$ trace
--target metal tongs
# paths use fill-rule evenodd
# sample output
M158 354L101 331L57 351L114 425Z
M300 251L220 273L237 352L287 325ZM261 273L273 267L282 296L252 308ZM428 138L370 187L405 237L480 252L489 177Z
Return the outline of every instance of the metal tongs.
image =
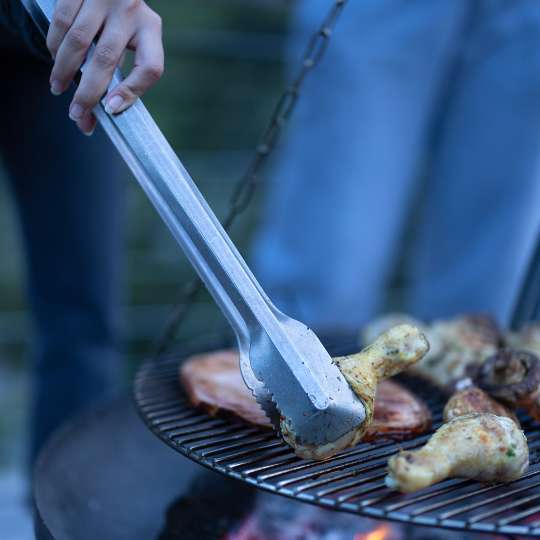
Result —
M303 324L284 315L269 300L142 102L138 100L132 107L120 114L113 116L105 112L104 104L100 103L93 111L99 122L130 168L136 178L196 270L236 333L240 354L241 371L245 381L277 429L281 420L302 444L318 446L331 443L358 427L365 419L365 406L354 394L343 376L315 334ZM54 10L55 0L21 0L42 34L46 35ZM111 88L121 80L121 73L116 71Z

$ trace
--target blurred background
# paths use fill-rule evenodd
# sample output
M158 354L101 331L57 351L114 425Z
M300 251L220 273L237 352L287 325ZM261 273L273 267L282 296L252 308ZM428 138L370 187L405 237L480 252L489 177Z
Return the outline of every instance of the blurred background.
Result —
M283 46L288 24L289 2L276 0L185 0L178 2L156 0L151 3L164 20L164 36L167 55L166 72L161 82L145 98L145 103L220 218L225 214L234 184L244 171L284 84ZM0 523L6 523L11 509L4 502L16 491L23 491L22 476L29 384L26 356L29 344L30 324L24 292L24 264L12 200L2 171L0 175ZM163 330L175 302L181 295L182 287L194 274L167 230L136 183L126 174L129 221L126 228L125 319L126 385L133 369L152 349L152 344ZM180 337L223 325L223 321L208 297L202 294ZM259 202L258 198L234 228L233 235L243 253L252 232Z

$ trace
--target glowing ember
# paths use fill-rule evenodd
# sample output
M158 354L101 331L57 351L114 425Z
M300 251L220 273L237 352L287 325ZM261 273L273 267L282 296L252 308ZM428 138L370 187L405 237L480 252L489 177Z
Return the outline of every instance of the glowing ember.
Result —
M355 535L354 540L385 540L391 537L393 531L390 525L384 524L378 527L374 530L368 533L364 533Z
M234 530L223 536L220 540L403 540L403 536L401 526L378 522L372 519L331 511L300 503L283 499L274 495L259 493L253 510L236 526Z

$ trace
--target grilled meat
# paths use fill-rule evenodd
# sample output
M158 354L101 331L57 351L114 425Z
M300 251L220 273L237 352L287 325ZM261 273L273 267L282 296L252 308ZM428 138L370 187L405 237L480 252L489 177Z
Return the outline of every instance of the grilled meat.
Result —
M431 426L431 414L425 403L401 385L391 380L383 380L378 386L376 392L373 421L362 438L362 442L372 442L382 439L403 440L424 434Z
M424 358L411 368L411 372L416 374L443 388L466 376L468 367L479 365L489 356L497 351L503 340L502 335L496 323L489 317L481 315L472 315L459 317L448 320L439 320L430 325L425 325L404 314L391 314L377 319L365 327L362 336L366 338L371 338L397 321L412 321L426 336L430 345L430 351Z
M509 349L504 349L487 359L485 363L479 367L475 376L475 383L492 396L502 401L512 407L523 407L535 419L540 420L540 359L535 355L526 351L517 351Z
M508 348L530 352L540 357L540 323L536 322L537 323L531 323L525 326L517 332L509 332L506 337Z
M405 493L413 492L449 478L456 477L469 478L484 482L508 482L519 479L528 466L529 456L526 437L512 420L489 413L481 413L456 417L438 429L423 448L415 451L403 451L389 460L386 482L389 487Z
M457 417L475 413L491 413L500 416L510 418L519 426L519 422L515 414L509 409L491 397L485 392L478 387L472 386L456 393L450 398L445 407L443 413L443 418L446 423Z
M436 340L439 344L438 354L429 356L414 368L414 372L427 378L439 386L446 386L466 376L468 367L481 364L486 358L497 351L501 342L501 335L495 322L485 316L463 316L451 320L437 321L430 326L428 332L428 339Z
M195 406L204 408L208 412L213 415L220 411L231 412L249 422L254 424L271 428L271 423L249 389L243 381L239 365L239 356L237 351L231 350L223 350L194 356L187 360L181 367L180 373L181 383L186 391L191 403Z
M323 459L332 455L344 448L356 445L364 436L373 420L375 396L377 385L382 381L405 370L415 363L425 355L429 349L429 345L425 337L417 328L407 325L401 325L390 329L382 334L370 345L357 354L333 359L355 393L362 401L365 407L366 415L364 422L354 431L338 442L314 448L296 445L295 450L300 456L312 459ZM293 437L285 431L283 435L285 439L292 442Z
M271 428L270 422L244 383L240 371L237 351L227 350L194 356L184 363L181 369L181 381L193 405L204 409L212 415L222 412L229 412L251 423L264 427ZM402 440L422 434L431 426L431 415L425 403L400 384L390 380L384 380L377 387L373 420L362 441L375 441L386 438L394 440Z
M427 349L427 345L419 332L409 327L402 327L401 330L395 330L358 355L336 359L337 365L346 364L348 376L344 373L350 383L349 377L360 377L363 382L354 381L353 389L364 393L360 396L367 401L366 410L371 412L354 444L360 440L372 441L384 438L402 440L425 432L431 426L431 416L425 404L410 392L397 383L383 380L376 389L375 405L371 397L378 379L398 372L420 356ZM270 423L244 383L239 368L238 353L234 351L220 351L192 357L181 368L181 381L193 405L203 407L213 415L220 410L233 413L250 422L261 426L270 427Z

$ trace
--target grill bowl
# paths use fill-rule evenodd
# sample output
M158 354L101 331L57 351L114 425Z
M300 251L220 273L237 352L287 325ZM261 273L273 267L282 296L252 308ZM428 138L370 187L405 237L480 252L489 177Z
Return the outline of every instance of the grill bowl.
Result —
M215 417L192 407L179 383L178 373L183 357L178 356L144 362L135 377L134 396L141 417L151 431L170 447L205 467L271 492L323 507L374 518L473 532L540 537L540 430L537 423L522 414L520 420L529 442L531 465L523 477L513 483L484 485L471 480L451 479L413 494L403 495L388 489L384 483L387 459L402 449L414 449L426 443L430 433L399 443L388 441L361 444L322 462L302 460L273 432L254 426L234 417ZM426 401L433 415L433 431L441 425L445 396L435 388L411 378L402 378L402 382ZM349 352L343 348L329 347L334 355Z

